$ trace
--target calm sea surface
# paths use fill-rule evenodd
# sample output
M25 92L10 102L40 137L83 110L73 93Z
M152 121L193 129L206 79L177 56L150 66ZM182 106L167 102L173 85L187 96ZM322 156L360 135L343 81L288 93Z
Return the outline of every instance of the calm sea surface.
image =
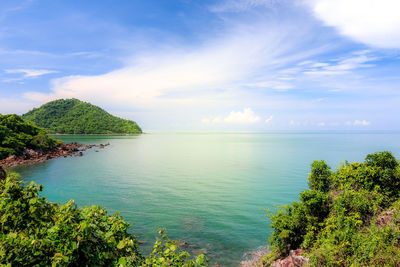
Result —
M400 157L400 133L376 132L324 132L226 133L158 132L136 136L56 136L66 142L78 142L88 144L111 143L105 149L90 149L81 157L60 158L34 165L15 168L27 181L34 181L45 186L43 194L51 201L64 203L73 198L78 205L100 205L106 207L111 214L117 211L132 225L130 230L139 240L148 242L141 248L144 254L148 254L157 234L157 229L165 227L170 238L183 240L188 243L186 248L194 253L204 253L211 259L211 263L226 266L237 266L244 254L266 244L271 231L265 216L265 209L292 202L298 200L298 193L307 187L307 177L312 161L316 159L324 159L335 169L343 160L362 161L368 152L391 150L396 157Z

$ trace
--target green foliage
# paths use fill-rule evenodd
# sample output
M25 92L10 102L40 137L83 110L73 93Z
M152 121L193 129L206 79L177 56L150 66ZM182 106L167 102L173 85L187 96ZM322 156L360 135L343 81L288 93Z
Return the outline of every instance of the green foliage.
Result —
M207 262L203 254L193 260L187 252L178 252L177 241L170 241L161 231L162 239L156 241L152 254L146 260L138 251L138 243L134 236L127 232L129 225L117 214L110 216L105 209L97 206L78 208L72 200L63 205L48 202L45 197L38 195L44 188L33 183L26 185L13 174L8 174L7 179L0 181L0 265L17 266L129 266L207 266Z
M330 167L322 160L318 161L314 161L311 166L311 172L308 177L310 190L311 189L313 189L325 192L329 191L331 174Z
M0 115L0 160L5 158L11 155L20 155L24 150L29 149L39 150L46 151L50 150L62 143L46 135L43 129L37 127L31 123L24 121L21 117L14 114L4 115Z
M185 251L178 251L178 242L175 240L169 240L165 234L164 235L164 230L158 230L161 238L156 241L154 245L154 249L150 255L145 261L145 266L183 266L188 267L207 266L207 260L203 254L199 255L196 259L191 259L189 253Z
M400 184L400 168L398 162L390 152L385 151L368 155L363 163L344 163L333 173L324 161L315 161L312 165L309 181L310 190L306 190L300 194L300 202L295 202L291 205L279 208L275 214L269 215L274 231L270 239L272 251L264 260L265 265L270 265L276 257L287 255L290 249L303 248L309 257L311 266L368 266L377 265L400 266L400 202L399 198Z
M99 107L90 104L76 99L59 99L45 104L38 108L36 108L23 115L23 119L33 122L39 126L44 128L51 133L76 134L111 134L115 133L134 134L142 132L141 128L133 121L122 119L114 116L108 113Z
M388 200L393 200L399 197L399 192L400 184L398 162L390 152L384 151L386 152L379 152L368 155L364 163L346 163L341 166L332 178L333 183L335 187L341 190L346 189L356 189L363 188L369 191L374 191L382 194L388 197Z

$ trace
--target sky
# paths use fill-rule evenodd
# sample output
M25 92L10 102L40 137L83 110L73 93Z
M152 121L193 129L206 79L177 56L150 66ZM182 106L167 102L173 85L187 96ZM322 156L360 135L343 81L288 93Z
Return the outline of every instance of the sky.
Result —
M153 0L85 0L27 0L23 1L1 0L0 8L0 114L22 114L49 101L61 98L76 98L100 106L112 114L137 121L144 130L264 131L279 130L400 130L400 1L396 0Z

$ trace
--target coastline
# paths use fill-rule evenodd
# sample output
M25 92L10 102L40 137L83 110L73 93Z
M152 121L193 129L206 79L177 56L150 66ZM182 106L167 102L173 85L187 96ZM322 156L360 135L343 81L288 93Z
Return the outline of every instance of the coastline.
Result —
M83 152L94 147L103 148L109 145L109 143L105 144L95 145L86 145L75 142L70 143L64 143L52 150L46 152L29 149L25 150L20 156L12 155L0 161L0 165L4 168L10 168L22 165L33 164L43 162L52 159L61 157L78 156L83 156Z

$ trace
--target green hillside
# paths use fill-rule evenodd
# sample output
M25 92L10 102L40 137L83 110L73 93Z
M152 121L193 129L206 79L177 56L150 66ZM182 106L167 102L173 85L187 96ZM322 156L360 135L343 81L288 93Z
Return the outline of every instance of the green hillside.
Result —
M77 134L131 134L142 133L141 129L136 122L119 118L108 113L99 107L76 99L61 99L52 101L30 111L22 116L25 120L33 122L37 125L44 128L50 133Z
M46 135L44 130L35 126L31 123L24 121L21 117L14 114L2 115L0 113L0 160L5 158L11 155L20 155L24 150L29 149L38 149L44 151L50 150L56 146L60 144L60 142Z

